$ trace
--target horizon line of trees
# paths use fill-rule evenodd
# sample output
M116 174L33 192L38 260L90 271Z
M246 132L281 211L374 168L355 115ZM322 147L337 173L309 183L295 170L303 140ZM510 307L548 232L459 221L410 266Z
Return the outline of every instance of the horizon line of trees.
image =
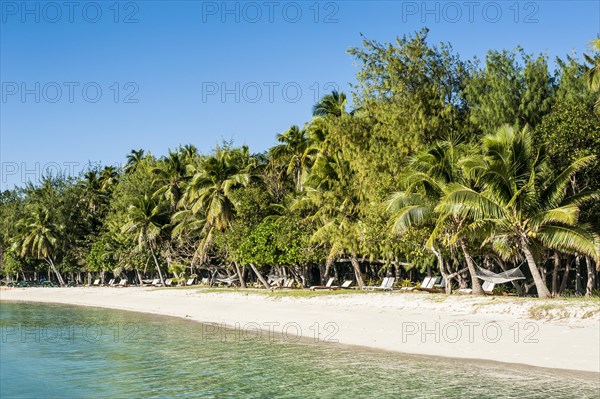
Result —
M52 176L0 194L0 274L6 278L52 274L61 285L67 284L65 274L76 280L106 274L135 276L137 280L156 275L163 283L167 272L179 279L212 271L238 277L243 289L251 279L269 287L267 274L288 275L305 285L351 274L359 287L387 275L413 280L425 274L441 274L446 281L446 291L471 286L475 294L482 293L476 267L497 272L520 266L528 279L514 282L507 288L521 295L556 296L570 292L591 295L597 287L600 264L600 38L592 41L593 53L580 61L571 56L556 60L557 70L550 73L547 56L529 54L520 49L488 52L485 60L461 60L449 44L430 45L426 29L387 44L363 38L362 46L348 50L360 66L352 93L353 110L349 110L346 93L331 92L314 105L312 118L302 127L294 126L277 136L277 144L264 153L251 153L249 147L223 143L208 154L202 154L192 145L181 146L158 158L142 149L131 151L123 168L99 166L76 178Z

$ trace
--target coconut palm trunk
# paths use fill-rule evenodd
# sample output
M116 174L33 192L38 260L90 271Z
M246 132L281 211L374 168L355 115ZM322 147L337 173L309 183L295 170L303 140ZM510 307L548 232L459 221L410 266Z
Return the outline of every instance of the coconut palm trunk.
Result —
M335 258L330 256L331 257L327 257L325 265L325 271L322 280L322 284L324 285L327 280L328 280L331 268L335 260Z
M351 262L354 272L356 278L357 284L361 289L365 286L360 269L360 266L357 257L353 251L350 258Z
M452 288L451 281L452 283L452 275L451 275L447 273L446 274L445 263L442 256L440 251L439 251L434 247L432 245L431 249L438 261L440 271L444 279L445 283L445 293L447 294L451 294Z
M61 286L62 287L64 287L66 285L61 274L57 269L53 261L52 257L49 257L48 256L47 261L50 267L56 276L58 281Z
M589 256L586 256L585 258L587 269L587 278L586 291L585 295L586 297L590 297L592 296L592 292L594 288L595 278L595 268L593 263Z
M243 289L247 288L246 285L243 274L237 262L233 262L234 266L240 282L240 287Z
M524 238L522 241L522 250L525 256L536 287L538 293L538 297L543 298L550 298L551 296L550 292L541 276L536 264L534 257L528 244Z
M160 280L161 285L164 286L166 286L165 285L162 273L160 267L159 263L156 256L153 248L150 242L151 241L148 241L148 245L150 249L152 256L158 272Z
M558 252L555 252L553 258L554 263L553 267L552 278L552 290L551 294L553 298L554 297L558 295L558 276L560 265L560 256Z
M478 278L477 275L476 269L471 256L470 255L462 238L460 241L460 245L464 255L470 275L472 283L472 293L476 295L480 295L484 293Z
M254 264L250 264L250 266L257 277L259 279L266 289L270 289L271 288L269 284L265 279L258 269L256 267Z

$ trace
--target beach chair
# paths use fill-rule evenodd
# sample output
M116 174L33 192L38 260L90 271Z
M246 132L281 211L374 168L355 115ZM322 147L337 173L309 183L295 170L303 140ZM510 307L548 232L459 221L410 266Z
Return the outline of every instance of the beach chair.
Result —
M202 278L201 283L206 286L210 286L210 280L207 276L206 278Z
M332 287L332 285L334 280L333 276L332 278L330 278L324 286L313 286L309 287L310 290L327 289L331 289L340 288L338 287Z
M487 294L492 294L496 284L491 282L486 281L486 282L483 283L482 286L483 291Z
M395 279L394 277L385 277L382 282L380 286L367 286L363 287L363 290L392 290Z
M155 286L160 285L160 279L153 279L151 283L152 286Z
M482 285L482 289L486 294L491 295L492 295L496 284L491 282L485 281ZM465 289L461 289L457 290L458 293L465 294L471 294L472 292L472 288L469 288Z
M431 283L432 277L425 277L420 286L420 287L415 286L405 287L400 288L400 291L413 291L418 289L422 287L425 288L429 287L429 286Z
M99 286L100 284L100 279L96 279L92 284L92 286Z
M114 286L115 286L115 279L110 279L107 285L111 287Z
M122 278L120 282L118 283L118 287L125 287L127 286L128 280L126 278Z
M293 289L294 287L294 279L292 278L288 279L285 279L283 285L279 286L275 286L271 287L271 290L278 289Z
M434 283L434 288L440 289L441 290L445 290L446 286L446 280L442 275L440 283Z
M173 281L170 277L169 279L165 280L165 286L171 286Z
M421 287L415 287L414 290L428 292L441 292L440 287L441 287L443 283L445 288L445 281L442 276L437 276L435 277L430 277L428 281L425 281L427 278L424 281Z
M341 288L344 289L349 289L353 288L350 286L354 283L353 282L352 280L345 280L343 284L339 287Z
M187 286L191 286L194 285L195 279L195 277L192 277L187 280L185 285Z

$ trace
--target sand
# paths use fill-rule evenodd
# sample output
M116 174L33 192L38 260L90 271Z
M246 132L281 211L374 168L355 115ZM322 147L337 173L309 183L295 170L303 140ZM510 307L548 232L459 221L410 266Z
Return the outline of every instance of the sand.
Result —
M48 288L4 289L0 291L0 301L29 301L91 306L156 314L233 327L242 338L259 332L264 335L275 332L323 342L347 344L406 353L468 359L479 359L551 368L600 373L600 302L523 299L519 298L452 296L412 293L381 293L334 295L311 297L272 297L256 293L232 292L204 292L200 289L159 289L147 287L109 288L88 287L84 288ZM208 335L217 331L204 326Z

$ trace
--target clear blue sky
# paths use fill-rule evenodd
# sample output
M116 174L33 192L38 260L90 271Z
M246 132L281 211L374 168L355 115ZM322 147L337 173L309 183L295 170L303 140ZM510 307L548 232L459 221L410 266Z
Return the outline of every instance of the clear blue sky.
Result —
M382 42L429 27L431 42L449 41L463 58L483 56L488 49L511 49L520 44L527 52L544 52L551 58L587 51L588 42L600 32L600 7L598 1L458 1L454 2L390 1L273 1L241 2L181 1L93 2L80 1L71 6L58 2L0 1L0 27L1 135L0 154L2 165L0 188L5 189L40 176L44 167L78 174L87 163L120 164L132 148L144 148L159 156L181 144L191 143L206 152L224 139L249 145L254 152L263 151L275 143L275 134L308 120L315 98L331 90L330 82L347 92L358 68L345 50L361 43L360 33Z

